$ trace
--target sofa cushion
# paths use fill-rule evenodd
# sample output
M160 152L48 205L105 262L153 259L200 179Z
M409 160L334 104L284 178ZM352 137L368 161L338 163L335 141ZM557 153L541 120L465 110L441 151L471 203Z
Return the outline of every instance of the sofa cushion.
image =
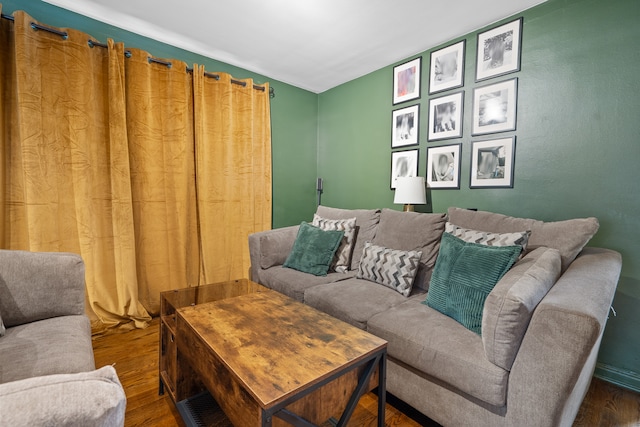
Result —
M126 406L126 396L114 368L110 365L96 370L72 374L61 374L30 378L0 385L0 400L2 408L0 415L0 424L8 426L123 426Z
M510 269L500 280L489 294L485 302L482 319L482 338L486 356L493 363L505 369L510 370L535 309L560 276L561 260L559 250L541 247L532 251Z
M267 269L273 266L282 266L290 253L299 230L299 225L286 227L259 233L259 264L261 269Z
M497 233L463 228L449 222L447 222L445 226L445 232L449 233L458 238L466 242L482 244L489 246L512 246L517 245L522 247L521 256L524 256L527 248L530 231L525 231L510 233Z
M358 272L356 277L381 284L395 290L407 298L411 292L415 276L419 265L419 261L422 254L420 251L404 251L391 249L371 244L369 241L365 245Z
M380 209L342 209L329 207L320 205L317 209L316 214L323 218L330 219L346 219L356 217L355 245L354 246L350 269L357 270L358 268L363 248L366 241L371 241L375 236L381 213Z
M306 290L304 296L304 303L364 330L368 320L374 315L386 310L395 305L407 300L404 296L394 290L370 281L352 278L347 280L311 287ZM424 294L410 297L424 299Z
M348 279L355 276L356 271L350 271L346 273L330 272L325 276L315 276L292 269L275 266L260 272L260 280L261 284L297 300L304 303L304 294L306 289L316 286Z
M409 251L418 251L422 252L419 268L413 285L427 291L432 270L436 260L441 237L444 230L446 219L445 214L430 214L411 212L402 212L389 209L383 209L380 218L380 223L375 237L372 241L373 244L393 249Z
M481 337L468 330L454 320L426 306L419 299L411 298L402 303L371 317L367 324L367 331L388 341L388 356L405 363L422 372L447 384L447 387L452 387L494 406L503 406L506 402L506 395L509 372L489 362L485 356Z
M330 230L324 230L313 226L305 222L302 222L292 249L283 266L318 276L324 276L327 274L335 253L344 235L344 231Z
M61 316L7 328L5 336L0 341L0 383L14 381L37 376L64 373L73 373L87 371L95 369L91 339L91 326L88 318L82 314L72 316Z
M344 236L335 254L330 267L330 271L335 271L343 273L349 270L353 248L355 242L356 222L356 218L355 217L347 219L337 220L326 219L314 214L312 225L324 230L335 230L344 231Z
M496 213L481 211L474 211L453 207L448 210L449 222L462 227L499 233L516 232L524 230L531 230L528 245L528 251L541 246L551 247L559 250L562 260L562 273L566 270L571 263L598 230L599 226L598 220L594 217L573 219L554 222L545 222L532 219L512 217Z
M425 302L428 306L458 321L464 326L477 334L481 334L483 306L486 298L498 281L516 261L521 251L521 246L511 246L497 247L465 242L448 233L443 233L439 253L432 277L427 298Z

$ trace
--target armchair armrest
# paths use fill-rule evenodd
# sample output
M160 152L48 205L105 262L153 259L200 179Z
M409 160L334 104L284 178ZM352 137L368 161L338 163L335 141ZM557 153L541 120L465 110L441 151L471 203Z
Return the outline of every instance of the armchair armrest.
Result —
M249 246L251 266L251 280L260 283L260 277L259 273L261 269L266 269L273 266L283 264L291 251L296 238L299 226L297 225L254 233L249 236Z
M85 271L83 259L77 254L65 253L0 250L0 311L5 326L9 327L53 317L68 315L85 315Z

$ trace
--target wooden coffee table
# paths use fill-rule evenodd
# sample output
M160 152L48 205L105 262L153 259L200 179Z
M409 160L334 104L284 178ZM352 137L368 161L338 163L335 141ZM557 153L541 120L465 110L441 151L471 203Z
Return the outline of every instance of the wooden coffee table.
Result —
M362 395L378 386L378 426L384 426L385 397L386 341L274 291L262 291L208 303L181 308L176 311L177 373L176 400L186 399L193 390L195 381L204 384L233 424L240 427L282 425L310 426L320 424L331 418L340 418L336 425L346 425Z
M175 394L177 379L176 317L176 310L182 307L191 306L233 297L250 293L268 291L269 289L259 284L246 279L240 279L192 287L184 288L162 292L160 296L159 370L159 393L164 394L165 390L177 404L178 401Z

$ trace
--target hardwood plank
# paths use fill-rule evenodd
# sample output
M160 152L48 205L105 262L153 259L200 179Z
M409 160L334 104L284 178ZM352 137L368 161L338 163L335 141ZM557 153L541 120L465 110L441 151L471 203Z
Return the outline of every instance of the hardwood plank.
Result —
M114 363L127 397L127 404L125 422L126 427L150 426L185 427L179 414L168 394L162 396L158 395L158 359L159 319L155 317L148 328L127 331L111 330L94 335L93 340L95 360L98 367ZM640 394L594 378L576 419L573 427L623 427L640 426ZM349 425L355 427L374 426L377 412L377 398L372 392L362 397ZM393 405L401 406L388 397L385 422L386 426L403 426L412 427L428 424L415 421ZM230 423L220 423L216 427L231 427ZM323 427L331 427L327 422Z

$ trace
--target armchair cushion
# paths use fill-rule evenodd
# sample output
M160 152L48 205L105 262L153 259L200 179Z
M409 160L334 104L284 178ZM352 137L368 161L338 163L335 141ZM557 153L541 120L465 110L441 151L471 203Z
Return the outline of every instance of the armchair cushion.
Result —
M66 253L36 252L5 250L0 250L0 309L5 327L10 327L53 317L69 315L83 315L85 299L85 270L82 258L76 254Z
M126 404L126 396L114 368L109 365L97 370L71 374L59 374L25 379L0 385L0 398L2 409L0 413L0 424L9 426L44 426L48 425L63 426L123 426Z

